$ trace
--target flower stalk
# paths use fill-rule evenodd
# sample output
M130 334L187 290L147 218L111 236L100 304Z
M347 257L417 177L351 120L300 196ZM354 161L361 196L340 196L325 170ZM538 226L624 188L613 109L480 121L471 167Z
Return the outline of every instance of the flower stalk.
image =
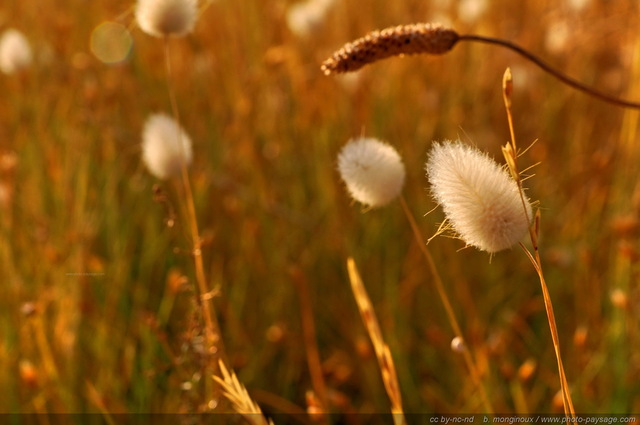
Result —
M202 241L199 232L193 194L186 165L183 161L181 169L181 180L185 191L188 217L193 246L192 254L194 258L196 273L196 278L198 286L200 298L200 303L203 309L207 338L210 348L210 354L214 354L219 357L221 350L222 341L216 316L211 302L212 296L207 284L202 257ZM180 119L175 94L169 82L168 88L172 112L175 118L176 122L180 123ZM171 81L171 72L169 42L168 38L165 38L165 61L168 81Z
M536 213L533 225L528 229L533 249L533 254L520 242L521 247L533 265L538 275L540 282L548 321L552 337L559 375L564 410L567 418L575 418L575 412L564 368L560 350L560 344L552 302L543 272L541 258L539 252L538 240L540 217L539 209ZM503 76L503 97L507 114L511 141L503 147L503 153L511 174L518 186L525 213L529 214L526 205L527 201L522 184L522 179L517 167L517 148L511 110L512 76L508 67Z

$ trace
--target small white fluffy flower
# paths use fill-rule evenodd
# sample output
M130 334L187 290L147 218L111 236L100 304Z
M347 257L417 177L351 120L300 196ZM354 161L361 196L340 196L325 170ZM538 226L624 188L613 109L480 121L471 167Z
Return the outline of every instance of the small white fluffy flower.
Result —
M390 145L373 138L357 138L349 141L340 152L338 158L338 169L350 195L356 200L367 206L377 207L386 205L400 194L404 183L405 175L405 169L400 156L396 150Z
M192 157L192 144L191 140L185 131L177 125L173 119L167 115L162 113L158 113L150 116L145 123L143 131L142 152L142 157L145 164L151 173L159 179L166 179L179 174L181 170L182 161L187 166L191 163Z
M522 239L527 232L530 224L527 217L531 217L531 206L526 198L526 216L517 183L513 180L507 170L479 150L458 142L447 141L441 144L434 143L428 157L426 169L433 197L442 206L447 219L459 237L467 244L492 253L511 247Z
M0 39L0 70L7 74L11 74L15 72L28 67L32 61L32 51L28 41L22 33L14 29L7 29L2 35Z
M136 19L140 28L150 35L157 37L173 36L177 37L185 35L193 30L197 15L197 4L196 0L138 0L135 12Z

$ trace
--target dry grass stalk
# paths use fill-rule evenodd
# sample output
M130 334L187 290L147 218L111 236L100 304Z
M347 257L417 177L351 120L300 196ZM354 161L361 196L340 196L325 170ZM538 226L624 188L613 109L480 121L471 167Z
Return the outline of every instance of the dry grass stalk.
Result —
M185 161L182 161L180 170L181 182L185 195L186 217L190 230L193 247L192 254L194 262L198 292L197 304L201 307L204 319L204 331L208 353L214 360L224 358L224 346L221 335L220 328L212 299L215 291L210 291L204 268L202 253L202 240L199 232L194 197ZM173 116L179 129L180 123L180 117L175 94L172 83L172 72L169 39L164 37L164 53L168 92ZM209 361L204 368L204 374L208 375L215 372L216 361ZM207 386L204 394L213 400L217 398L216 388ZM180 132L175 135L180 138Z
M361 316L371 339L382 375L384 385L391 402L391 409L395 425L402 425L406 423L404 416L401 397L395 367L388 345L384 342L375 313L359 274L357 267L353 258L348 258L347 263L349 275L353 293L359 308Z
M196 213L193 191L187 170L186 162L182 161L180 173L182 186L184 190L188 224L191 232L191 241L193 245L193 256L199 295L198 304L202 307L205 324L205 332L208 348L208 354L219 357L224 355L224 348L217 317L212 301L213 293L209 289L202 259L202 241L198 227L198 221ZM173 116L178 126L180 125L180 117L177 100L172 86L171 55L169 49L169 39L164 37L164 50L165 66L167 77L167 87ZM175 135L180 138L180 132Z
M448 296L443 282L435 262L425 242L415 219L405 199L402 195L400 199L403 210L408 220L417 243L426 261L433 278L433 283L440 298L453 332L460 341L464 342L463 334ZM469 350L465 347L461 352L472 379L479 391L485 411L484 413L493 413L493 408L481 379L481 374L476 365Z
M313 413L316 417L321 418L328 408L326 390L326 386L324 381L320 356L316 339L316 333L310 296L306 279L302 272L298 269L293 269L292 274L293 280L298 290L300 305L301 321L304 341L306 350L307 362L314 392L310 392L316 395L313 396L314 403L308 403L309 407L308 409L309 413ZM307 397L308 402L310 397Z
M541 258L539 252L538 242L540 215L540 210L538 210L533 221L534 223L529 232L534 254L532 253L520 242L520 245L533 265L539 277L546 311L549 325L552 337L559 375L562 398L565 414L568 421L575 417L575 411L565 373L562 359L560 351L560 345L556 322L552 303L542 268ZM522 178L517 166L517 149L511 109L511 96L513 88L512 78L510 69L508 67L503 76L503 97L508 118L509 127L511 138L511 142L504 146L502 150L511 173L518 185L523 205L527 214L526 201L526 196L522 184Z
M327 75L354 71L370 63L394 56L421 54L443 54L449 51L456 43L459 37L456 32L439 24L420 23L387 28L380 31L376 30L359 39L345 45L322 64L321 70Z
M273 425L272 421L265 418L259 406L251 398L246 389L239 381L235 373L228 370L224 363L220 360L218 364L221 376L213 376L214 380L222 387L224 396L230 401L235 411L242 416L249 422L254 425Z

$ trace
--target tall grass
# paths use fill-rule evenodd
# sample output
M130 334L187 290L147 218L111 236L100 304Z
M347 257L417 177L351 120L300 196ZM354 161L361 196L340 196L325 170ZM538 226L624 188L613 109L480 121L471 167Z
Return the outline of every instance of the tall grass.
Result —
M640 68L639 11L636 1L590 2L578 12L567 3L490 1L487 11L474 22L458 20L457 4L417 1L337 1L311 37L298 39L285 28L285 11L294 1L217 1L203 8L194 32L172 50L172 79L180 100L181 124L194 140L194 162L190 170L195 210L203 243L202 264L215 298L228 364L265 414L305 412L307 391L315 386L309 370L299 292L295 279L305 281L329 413L386 412L388 397L372 352L351 293L344 260L353 255L366 278L367 290L395 364L404 412L478 412L477 386L468 377L463 358L452 353L449 322L435 291L425 284L424 257L397 203L371 214L349 204L338 177L334 158L345 140L363 134L395 142L408 170L404 196L424 236L430 236L442 219L438 212L423 217L432 207L422 169L430 141L460 137L497 156L509 135L499 90L503 70L510 65L514 75L513 111L521 147L539 139L527 155L539 164L528 193L541 201L544 274L553 300L564 365L577 412L640 412L638 305L638 113L607 105L564 87L509 51L468 43L439 58L411 57L363 69L353 82L324 77L318 66L336 47L371 30L446 16L461 33L479 33L517 41L577 79L628 99L640 99L636 81ZM166 109L167 101L163 51L132 25L131 2L39 2L10 0L0 4L0 25L19 28L34 47L34 64L25 74L0 77L0 156L17 158L0 163L0 184L7 196L0 198L0 399L1 412L89 412L107 415L128 412L194 412L203 408L198 386L209 377L199 374L198 312L187 284L196 280L184 223L166 227L167 205L154 200L153 181L140 162L140 130L148 113ZM556 398L557 367L540 292L528 261L518 250L499 252L490 264L487 255L462 248L457 240L436 239L429 245L495 412L562 412L562 398ZM114 66L101 63L87 50L91 30L104 20L119 20L133 31L134 49L126 62ZM544 39L557 22L572 28L564 45L550 50Z

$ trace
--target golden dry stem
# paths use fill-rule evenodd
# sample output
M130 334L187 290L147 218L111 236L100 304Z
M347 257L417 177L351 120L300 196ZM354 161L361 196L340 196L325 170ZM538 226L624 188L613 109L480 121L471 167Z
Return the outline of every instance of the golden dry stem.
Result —
M358 271L356 264L353 258L348 258L347 263L349 276L354 296L364 323L370 336L381 372L386 391L391 402L391 409L395 425L402 425L406 424L402 406L402 401L395 366L388 346L384 341L374 310Z
M456 32L439 24L417 23L418 24L403 25L387 28L380 31L376 30L359 39L345 45L322 64L321 68L325 75L355 71L366 65L389 57L406 55L423 54L443 54L449 51L455 45L459 38Z
M560 348L560 344L552 301L548 289L543 272L538 243L540 220L540 210L538 209L535 215L534 222L529 231L531 241L533 249L533 254L521 242L520 245L536 270L540 281L548 321L557 362L562 399L566 419L575 418L575 411L567 379L565 373ZM517 151L512 111L512 100L513 84L511 72L508 67L503 76L503 98L507 115L511 139L502 149L510 171L517 183L524 210L528 217L527 202L517 164Z

